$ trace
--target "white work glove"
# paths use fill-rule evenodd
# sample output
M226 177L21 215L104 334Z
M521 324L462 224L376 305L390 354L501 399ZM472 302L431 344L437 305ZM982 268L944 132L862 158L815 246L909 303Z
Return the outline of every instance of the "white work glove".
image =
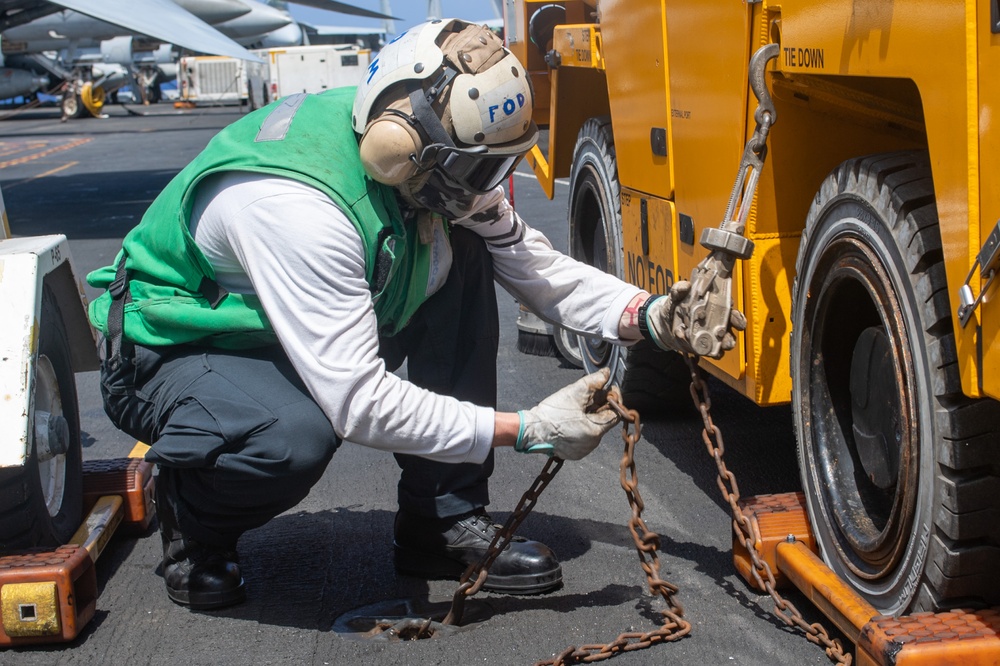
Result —
M691 288L691 283L687 281L677 281L671 288L667 295L652 298L643 306L642 310L646 318L645 325L653 342L663 350L672 350L697 355L687 337L691 319L690 304L685 300ZM737 343L733 329L741 331L746 329L747 321L743 313L732 307L729 319L729 329L721 339L721 348L723 352L733 349Z
M574 382L548 397L531 409L519 411L520 429L515 450L526 453L543 453L566 460L579 460L595 449L603 436L620 420L617 412L606 402L609 395L621 402L618 386L605 391L604 387L610 378L610 369L604 368Z

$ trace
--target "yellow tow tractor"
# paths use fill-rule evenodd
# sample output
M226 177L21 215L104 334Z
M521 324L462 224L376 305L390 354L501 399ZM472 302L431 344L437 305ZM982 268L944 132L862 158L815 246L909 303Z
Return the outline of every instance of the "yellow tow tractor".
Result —
M715 345L711 321L733 301L750 322L736 348L717 361L701 358L701 368L759 405L792 404L803 493L743 501L753 539L737 538L737 567L759 588L754 557L767 561L780 581L795 582L854 643L859 664L999 663L1000 595L1000 293L1000 188L992 183L1000 168L1000 4L997 0L860 2L852 0L518 0L506 3L506 40L527 68L536 94L535 121L548 129L548 140L527 156L540 184L551 199L556 178L569 178L569 253L654 293L664 293L676 280L691 280L701 301L695 317L699 345ZM688 376L672 356L599 344L556 330L588 370L608 365L627 388L636 373L651 405Z

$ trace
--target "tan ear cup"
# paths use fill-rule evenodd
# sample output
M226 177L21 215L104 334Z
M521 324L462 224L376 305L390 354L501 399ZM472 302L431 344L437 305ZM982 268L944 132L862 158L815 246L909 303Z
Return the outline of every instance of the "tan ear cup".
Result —
M423 147L418 132L403 119L393 114L384 114L369 122L360 141L360 157L366 173L375 180L386 185L396 186L413 177L418 170L412 156L417 155Z

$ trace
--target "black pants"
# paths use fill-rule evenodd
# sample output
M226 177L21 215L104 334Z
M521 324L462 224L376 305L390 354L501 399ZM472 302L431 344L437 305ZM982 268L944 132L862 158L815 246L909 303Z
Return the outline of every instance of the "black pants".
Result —
M299 503L321 476L341 442L279 346L237 353L190 346L149 348L136 345L133 361L113 371L106 363L101 375L106 411L120 429L152 446L145 458L159 466L158 483L164 484L183 533L201 542L231 548L243 532L259 526ZM406 362L409 381L436 392L491 407L496 405L496 361L499 327L491 258L480 237L457 227L452 232L453 264L445 285L423 305L400 335L380 340L380 353L390 371ZM430 517L448 517L488 505L488 481L493 469L492 452L483 464L446 464L411 455L396 454L401 473L397 496L401 509Z

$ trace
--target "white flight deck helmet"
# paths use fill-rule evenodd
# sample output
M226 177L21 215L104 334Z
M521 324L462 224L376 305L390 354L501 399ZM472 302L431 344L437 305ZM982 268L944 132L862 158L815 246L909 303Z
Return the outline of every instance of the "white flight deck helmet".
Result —
M533 94L527 75L519 61L490 29L456 19L441 19L417 25L388 43L371 63L354 99L352 125L360 137L361 162L369 176L385 185L399 185L426 172L435 171L468 192L487 193L508 177L524 154L536 143L538 131L532 119Z

